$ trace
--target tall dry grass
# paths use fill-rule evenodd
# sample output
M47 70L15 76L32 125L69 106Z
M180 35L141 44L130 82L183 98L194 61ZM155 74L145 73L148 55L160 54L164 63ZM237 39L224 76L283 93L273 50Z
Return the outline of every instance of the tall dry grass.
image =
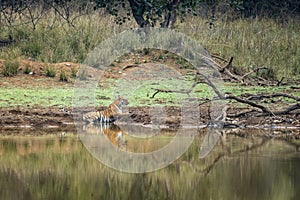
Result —
M212 53L217 54L225 58L234 57L234 66L247 70L252 67L265 66L271 69L265 74L267 76L279 79L283 77L295 78L300 77L300 50L299 46L300 36L300 25L299 21L291 19L284 24L271 19L245 19L227 20L217 19L212 27L208 27L207 19L196 17L187 17L184 23L178 23L176 27L177 31L184 33L197 41ZM4 59L23 58L32 58L39 61L55 63L64 61L77 62L82 62L91 50L102 41L125 30L137 27L136 23L132 20L121 25L116 25L112 16L103 13L95 12L78 17L74 22L74 27L56 16L54 13L49 11L39 22L34 30L29 24L18 23L22 25L11 27L3 26L0 31L0 38L6 37L10 34L17 40L14 45L5 47L0 50L0 58Z

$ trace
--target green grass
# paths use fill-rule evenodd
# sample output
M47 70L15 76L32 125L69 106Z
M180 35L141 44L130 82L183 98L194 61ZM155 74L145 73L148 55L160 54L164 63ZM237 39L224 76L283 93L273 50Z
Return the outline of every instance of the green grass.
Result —
M47 66L46 68L46 72L45 73L46 77L55 77L56 75L56 69L53 67L51 67Z
M0 107L12 107L16 106L25 107L30 106L28 107L40 106L44 107L53 106L60 106L58 105L66 106L70 106L72 102L73 88L62 88L64 87L58 88L32 88L34 89L26 88L18 88L12 87L14 88L0 88Z
M59 80L63 82L68 82L68 78L65 71L61 71L60 75Z
M32 73L32 71L29 65L26 65L24 70L24 74L29 74L31 71Z
M188 75L185 79L180 82L176 79L172 80L161 80L161 82L143 81L120 82L114 79L108 79L106 83L102 83L95 91L95 101L96 106L107 106L119 95L129 99L130 104L128 105L133 107L138 106L170 106L175 105L179 106L183 104L187 98L211 98L213 94L210 88L204 84L200 84L195 87L188 97L188 94L158 93L154 98L150 98L154 93L155 89L171 89L173 90L188 89L193 83ZM71 107L74 93L74 89L71 84L70 86L44 87L39 87L33 88L29 86L27 87L18 87L8 86L0 88L0 107L12 107L16 106L25 107L33 107L40 106L44 107L55 106L60 106ZM285 92L290 93L296 96L300 96L300 92L291 93L290 86L270 87L242 87L238 84L226 83L224 87L225 91L233 93L234 95L263 93L278 92ZM88 106L83 101L81 106ZM288 99L282 99L288 102L293 101ZM36 80L42 82L46 80ZM123 84L123 88L119 86Z
M271 86L242 86L239 84L229 83L228 85L226 82L225 87L227 92L230 92L234 94L239 96L239 95L247 93L249 94L266 93L272 93L283 92L290 93L291 89L289 88L292 86L281 86L277 87ZM299 92L293 92L295 96L299 96L300 94ZM296 86L295 84L294 86Z
M17 74L19 66L19 62L16 60L7 60L4 62L4 66L2 71L2 75L7 77L12 76L18 75Z

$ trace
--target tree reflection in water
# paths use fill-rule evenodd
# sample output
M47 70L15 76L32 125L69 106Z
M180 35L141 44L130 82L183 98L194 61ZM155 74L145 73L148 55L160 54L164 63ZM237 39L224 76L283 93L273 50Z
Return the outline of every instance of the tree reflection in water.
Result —
M122 173L104 166L91 156L89 152L85 149L77 136L68 133L62 138L53 135L24 137L0 136L0 199L141 199L145 198L152 199L298 199L300 195L299 187L300 183L300 156L297 143L293 143L256 136L252 134L236 134L229 131L225 134L221 134L212 151L205 157L199 159L199 151L206 149L205 144L212 141L210 136L206 136L206 131L201 129L191 146L182 157L167 167L151 173L139 174ZM127 142L127 149L145 135L141 135L139 139L136 132L136 137L124 135L122 139ZM161 134L152 133L157 137L172 137L173 132ZM144 150L152 150L149 140L149 147L145 147Z

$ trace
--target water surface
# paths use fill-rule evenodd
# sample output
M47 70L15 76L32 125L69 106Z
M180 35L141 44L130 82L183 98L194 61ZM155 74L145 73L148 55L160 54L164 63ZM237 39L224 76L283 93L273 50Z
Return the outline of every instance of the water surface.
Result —
M78 135L69 132L40 136L0 136L0 199L300 199L300 155L297 143L289 142L250 135L246 137L233 134L220 136L211 150L207 148L208 135L201 130L192 144L186 152L176 161L167 167L150 173L136 174L120 172L104 165L94 158L81 142ZM147 139L139 140L131 136L125 137L127 147L132 151L152 151L171 141L174 132L164 133ZM205 150L209 152L203 154Z

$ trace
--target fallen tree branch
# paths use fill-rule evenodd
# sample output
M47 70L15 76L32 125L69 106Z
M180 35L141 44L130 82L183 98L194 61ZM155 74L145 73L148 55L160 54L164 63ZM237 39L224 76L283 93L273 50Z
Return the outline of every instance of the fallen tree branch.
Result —
M138 64L128 64L129 65L125 65L123 68L122 66L122 71L125 70L129 68L136 67L140 67L140 65Z
M258 111L256 110L251 110L249 111L250 110L246 111L240 112L236 114L227 114L227 117L232 118L238 118L246 115L249 114L256 112Z
M230 72L231 71L227 69L232 66L233 58L234 57L231 57L228 63L228 64L223 67L222 67L216 63L214 63L218 68L218 69L221 74L225 74L231 78L232 79L239 82L243 82L242 81L241 77Z
M241 78L243 82L245 78L250 75L254 73L257 73L259 70L268 69L267 67L258 67L254 69L247 73L241 77Z
M220 73L223 73L225 70L226 69L232 66L233 58L234 57L231 57L227 65L226 65L219 70Z
M278 88L282 83L285 78L286 77L282 77L279 81L278 79L276 86L277 85Z
M180 93L189 95L193 90L195 86L201 83L205 84L211 87L217 96L218 100L234 100L240 103L246 104L252 107L260 109L261 115L282 115L287 114L295 110L300 109L300 103L297 103L291 106L284 110L278 111L272 111L267 107L251 100L256 100L265 98L284 97L293 99L300 102L300 98L295 96L283 93L278 93L267 95L257 95L253 96L248 99L243 98L235 96L230 94L226 96L223 94L221 92L207 75L203 74L198 68L197 72L197 76L201 76L202 80L193 83L193 84L189 89L185 90L174 90L158 89L154 89L155 91L153 95L149 98L154 98L157 94L161 92L166 93ZM228 74L231 74L227 67L229 67L233 60L233 56L227 65L219 70L220 66L216 63L210 58L201 56L204 60L204 66L208 66L210 70L213 69L225 72ZM260 67L250 72L243 76L243 78L248 76L252 73L261 69L265 69L264 67ZM239 114L239 116L247 114L251 112L255 112L253 109L252 111L244 113ZM242 78L234 75L232 76L241 81Z
M294 104L283 110L279 111L274 111L273 114L276 115L283 115L288 114L295 110L300 109L300 103L295 103L297 104ZM267 113L263 113L262 116L265 116L266 114Z
M211 54L211 57L214 58L218 59L224 62L228 62L226 59L214 54Z
M248 98L248 100L260 100L266 98L284 97L296 100L296 101L300 101L300 98L295 96L283 93L276 93L268 95L264 94L258 95L254 95Z
M261 105L249 100L240 98L232 95L228 95L227 97L226 95L226 99L230 99L235 100L238 102L250 105L250 106L261 109L264 113L272 114L272 113L269 109L264 106Z
M180 93L189 95L191 93L195 86L201 83L205 83L203 82L199 81L194 83L193 84L188 90L173 90L159 89L151 88L155 90L156 90L152 96L149 98L154 98L159 92L166 93Z

